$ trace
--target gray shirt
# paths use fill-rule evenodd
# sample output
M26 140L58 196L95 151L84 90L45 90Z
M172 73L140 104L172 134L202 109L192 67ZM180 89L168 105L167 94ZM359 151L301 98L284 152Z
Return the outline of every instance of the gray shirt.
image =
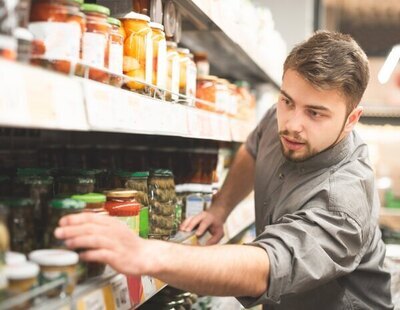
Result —
M256 161L255 186L256 231L257 237L252 244L265 249L270 259L270 274L267 291L258 298L243 297L238 300L246 307L264 303L264 309L393 309L390 292L390 274L383 269L385 248L378 225L378 219L380 204L374 184L374 174L368 160L367 146L354 131L335 146L301 163L294 163L286 160L282 153L278 133L276 114L276 107L272 107L246 141L247 149Z

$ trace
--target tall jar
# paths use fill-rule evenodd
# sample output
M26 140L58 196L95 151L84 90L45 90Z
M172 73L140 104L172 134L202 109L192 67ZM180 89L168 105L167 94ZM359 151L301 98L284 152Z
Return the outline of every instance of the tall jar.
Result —
M84 0L33 0L31 8L30 21L28 28L30 32L34 35L35 39L44 45L39 48L34 49L32 62L55 70L60 72L67 73L71 73L71 63L76 63L80 57L81 39L86 27L86 20L84 15L80 11L80 6Z
M123 71L123 56L124 36L124 32L120 29L122 29L120 20L110 17L107 20L112 27L109 38L109 52L108 67L111 72L122 75Z
M142 82L148 84L152 84L153 58L152 31L150 25L150 18L145 15L132 12L122 18L122 24L126 34L126 37L124 43L124 57L123 70L126 75L140 82L131 81L127 82L127 86L132 90L139 91L143 91L147 88Z
M150 25L152 30L153 52L153 84L162 89L166 89L167 67L167 54L166 39L164 31L164 26L158 23L153 23L153 21Z
M171 41L167 41L167 89L170 93L167 94L167 99L175 101L179 99L179 94L178 96L180 85L180 59L179 54L177 50L177 43Z
M101 69L108 68L109 56L109 38L112 27L107 21L111 11L106 7L94 4L84 4L80 7L85 14L87 21L87 25L85 33L83 34L82 47L82 59L84 63L98 69L93 68L89 70L89 78L101 82L108 82L108 74Z
M196 85L197 69L193 59L193 55L191 54L189 49L183 48L178 48L177 50L179 54L180 60L180 71L179 88L179 92L184 95L191 98L195 97L196 91Z

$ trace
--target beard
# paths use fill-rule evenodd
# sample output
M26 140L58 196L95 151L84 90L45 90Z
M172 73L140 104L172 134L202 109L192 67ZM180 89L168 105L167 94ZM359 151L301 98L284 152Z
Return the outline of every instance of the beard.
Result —
M291 138L295 140L300 143L304 143L302 150L303 153L300 155L295 154L299 151L287 149L286 150L283 144L281 139L279 139L281 147L282 153L286 159L292 162L303 162L316 155L320 152L312 148L308 141L303 139L296 133L291 134L288 130L282 130L284 131L279 131L279 137L286 136Z

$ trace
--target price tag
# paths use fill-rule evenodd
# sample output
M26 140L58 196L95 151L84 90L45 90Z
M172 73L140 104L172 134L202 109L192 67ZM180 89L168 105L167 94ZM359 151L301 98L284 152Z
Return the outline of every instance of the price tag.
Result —
M77 308L79 310L107 310L107 309L102 289L98 289L82 298L81 299L78 303Z
M144 298L147 299L149 298L157 292L156 280L153 278L149 276L142 276L142 282L144 293Z
M114 277L111 282L112 290L114 299L115 307L118 310L127 310L131 309L131 302L129 297L129 293L127 279L124 275L119 275L115 277Z

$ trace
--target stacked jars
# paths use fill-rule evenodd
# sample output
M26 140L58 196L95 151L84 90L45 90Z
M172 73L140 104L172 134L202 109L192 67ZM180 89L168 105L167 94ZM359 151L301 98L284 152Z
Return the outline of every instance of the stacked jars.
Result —
M153 67L152 62L153 58L152 31L149 24L150 20L148 16L131 12L122 18L122 24L126 34L126 37L124 43L124 53L123 70L125 74L134 79L127 82L127 86L132 90L139 91L146 91L146 85L142 83L151 84L152 82L152 75Z
M195 97L196 93L196 89L197 69L193 59L193 55L191 54L189 49L183 48L178 48L177 50L179 55L180 61L180 69L179 88L179 92L184 95L191 98Z
M162 24L156 23L150 23L152 31L153 51L153 84L162 89L166 89L167 67L167 51L165 33L163 32L164 28Z
M180 76L180 59L179 54L177 50L177 43L169 41L167 41L167 91L170 91L167 95L167 99L172 100L178 100L179 96Z
M83 34L82 47L82 59L84 63L93 67L89 71L89 78L102 82L108 82L108 74L101 69L108 68L109 56L109 38L112 27L107 21L107 19L110 14L110 10L104 6L93 4L83 4L81 8L86 15L87 25L85 33Z
M176 199L174 179L171 171L167 170L156 170L151 172L150 176L148 180L150 202L149 219L150 225L149 234L149 238L163 239L167 239L172 235L175 225L175 215Z
M84 15L80 11L80 6L84 0L33 0L31 10L30 21L28 29L34 36L37 41L36 45L33 50L33 58L32 62L65 73L69 73L72 69L71 64L75 63L79 60L80 56L81 41L82 35L86 28L86 20Z

